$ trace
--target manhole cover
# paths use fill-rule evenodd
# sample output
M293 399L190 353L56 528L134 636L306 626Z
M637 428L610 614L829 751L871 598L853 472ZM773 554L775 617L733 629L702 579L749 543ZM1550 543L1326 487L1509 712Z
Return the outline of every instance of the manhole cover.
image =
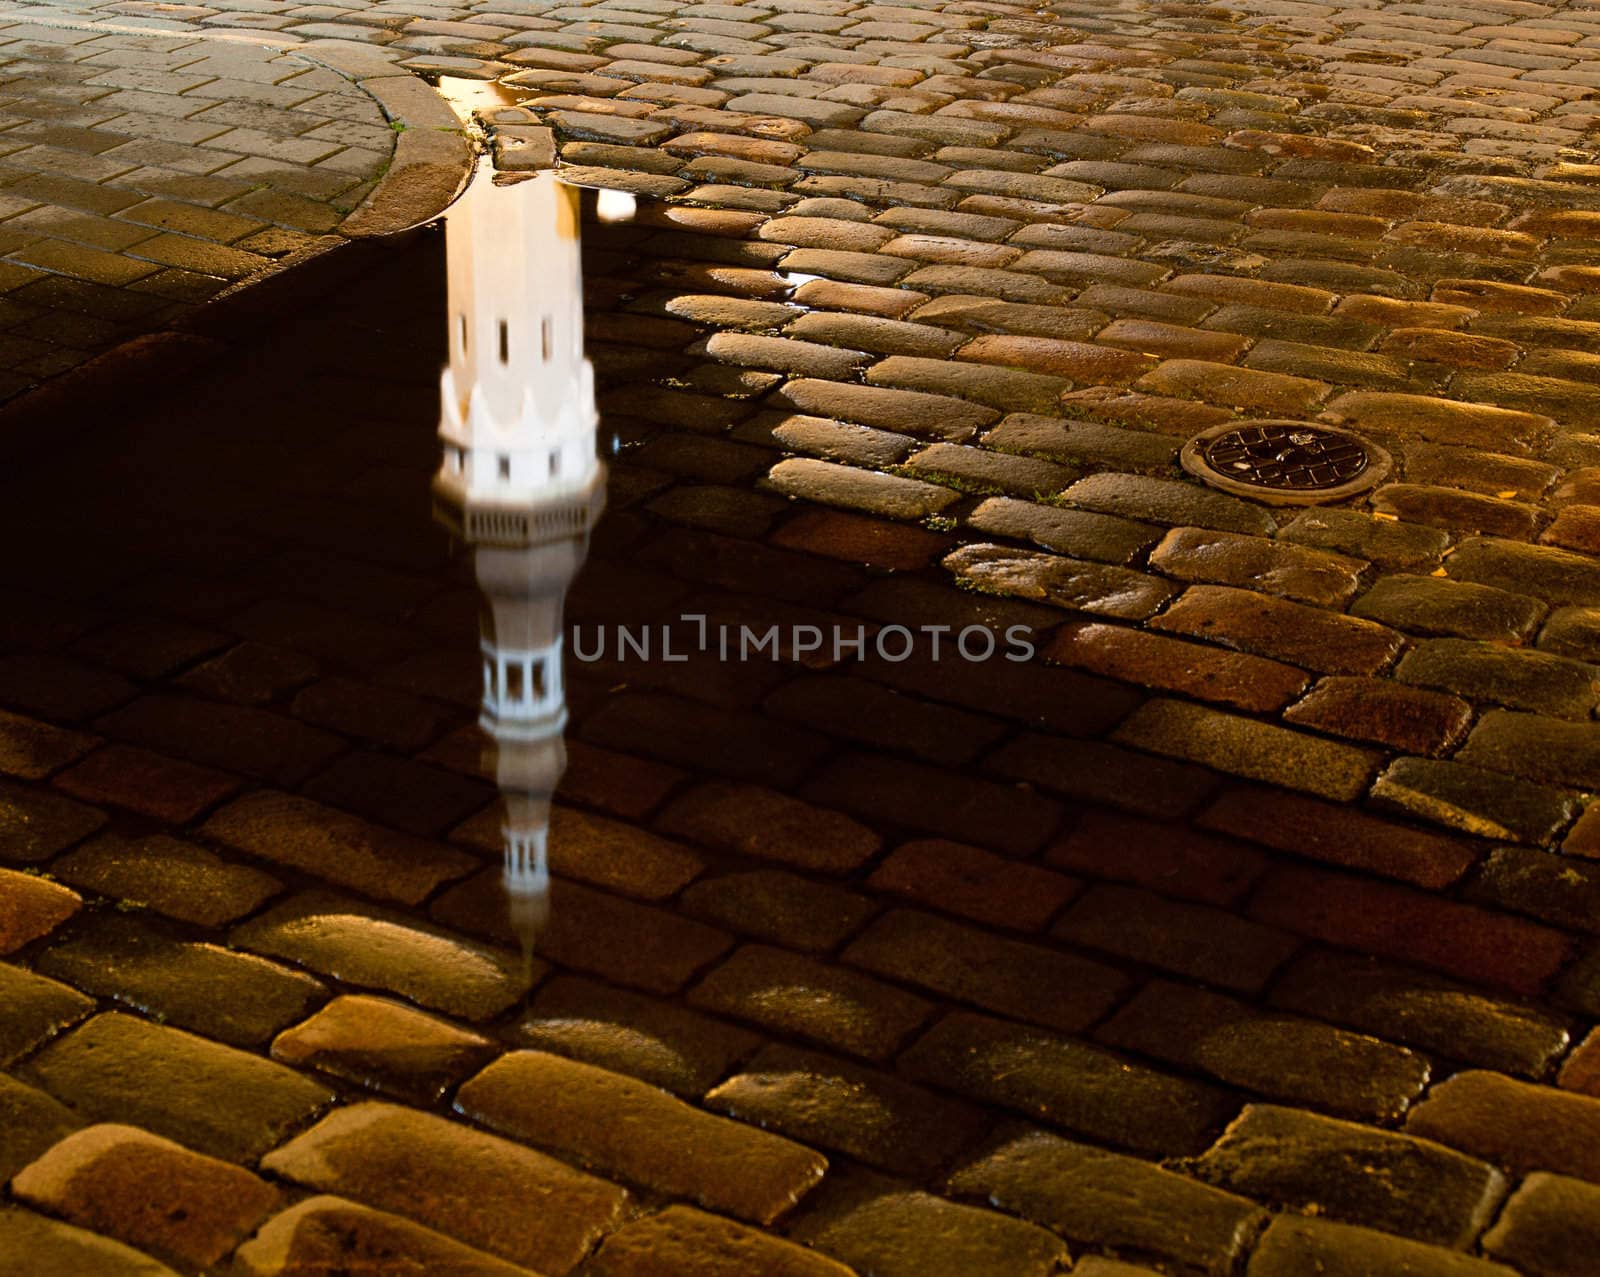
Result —
M1385 450L1348 430L1296 421L1246 421L1213 428L1193 438L1182 450L1181 461L1185 469L1213 486L1271 504L1319 504L1343 499L1373 486L1389 472L1391 461Z

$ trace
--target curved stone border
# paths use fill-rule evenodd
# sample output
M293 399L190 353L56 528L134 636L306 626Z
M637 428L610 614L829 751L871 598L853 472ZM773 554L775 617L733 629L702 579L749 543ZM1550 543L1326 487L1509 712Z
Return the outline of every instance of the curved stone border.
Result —
M336 229L349 238L378 237L412 229L441 215L463 190L473 171L476 155L465 125L441 94L418 75L398 69L394 61L369 46L352 41L318 40L295 45L284 52L325 66L350 79L375 100L398 131L389 169L363 202Z
M368 44L332 39L311 41L243 29L165 31L130 24L30 15L28 21L36 25L99 32L251 44L324 67L354 82L378 103L387 118L399 127L388 170L359 206L334 229L348 238L372 238L412 229L442 215L464 188L475 166L476 153L468 138L467 127L437 90L417 74L400 69L394 60Z
M1390 474L1393 463L1389 453L1370 439L1353 431L1317 422L1306 422L1289 419L1247 419L1220 424L1195 435L1183 446L1179 460L1184 470L1212 487L1270 506L1305 506L1331 504L1369 490ZM1301 427L1323 433L1339 435L1356 441L1368 455L1368 463L1360 475L1346 483L1327 488L1287 490L1240 482L1216 470L1205 456L1206 445L1214 439L1246 427L1267 425Z

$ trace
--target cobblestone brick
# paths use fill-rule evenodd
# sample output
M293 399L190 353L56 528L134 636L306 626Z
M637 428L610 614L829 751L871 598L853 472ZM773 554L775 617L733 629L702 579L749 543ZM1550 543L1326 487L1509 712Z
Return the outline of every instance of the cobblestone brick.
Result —
M837 873L849 872L876 854L882 844L878 835L849 817L771 791L711 781L685 794L668 808L661 818L661 829L717 849L782 862L817 871Z
M1413 634L1440 635L1506 642L1522 642L1536 629L1546 610L1542 603L1525 595L1431 576L1396 575L1380 579L1350 607L1351 614L1380 622Z
M122 1002L170 1023L242 1047L262 1043L324 996L323 986L308 976L213 945L173 939L133 918L104 914L40 956L40 970L95 995Z
M1533 506L1450 489L1407 484L1388 484L1374 495L1374 509L1409 522L1441 527L1464 533L1482 533L1526 540L1532 537L1539 521L1538 510Z
M1427 1061L1410 1050L1307 1020L1261 1012L1227 997L1154 980L1096 1031L1096 1037L1107 1044L1208 1073L1225 1083L1371 1121L1396 1119L1422 1091L1431 1073Z
M959 1193L976 1195L1045 1226L1075 1242L1168 1261L1191 1271L1219 1274L1232 1270L1265 1215L1252 1202L1172 1173L1146 1162L1035 1131L1002 1138L993 1150L953 1175L950 1186Z
M1484 1071L1462 1072L1433 1088L1407 1119L1405 1130L1490 1160L1515 1173L1544 1169L1595 1182L1600 1176L1595 1130L1600 1118L1600 1101Z
M828 951L857 930L874 909L866 899L849 892L778 870L760 869L748 872L732 873L703 880L684 894L682 904L688 912L741 934L797 949L816 952Z
M300 1184L407 1217L510 1261L551 1273L569 1272L605 1231L619 1223L629 1198L623 1190L519 1145L430 1114L374 1101L344 1106L261 1160L263 1169Z
M243 1169L187 1151L182 1146L128 1126L102 1124L71 1134L15 1178L11 1188L18 1197L75 1223L185 1265L204 1266L216 1263L259 1223L278 1200L278 1190Z
M757 1126L830 1149L891 1172L921 1178L933 1173L979 1136L986 1124L977 1111L963 1104L940 1097L888 1075L813 1053L782 1046L764 1048L740 1073L721 1084L705 1098L710 1107Z
M285 794L259 793L240 800L213 816L204 827L205 834L275 863L300 869L381 899L416 904L445 881L461 876L476 865L474 859L440 845L384 829L301 798Z
M1396 670L1396 677L1405 682L1449 690L1469 698L1571 719L1587 718L1596 700L1591 666L1544 653L1508 648L1498 644L1461 639L1434 639L1421 642L1406 655Z
M985 533L1029 542L1064 555L1121 565L1134 561L1142 551L1159 539L1159 529L1129 520L1002 497L984 500L967 516L969 525Z
M1267 539L1189 528L1174 528L1151 554L1151 566L1185 581L1203 581L1250 588L1321 606L1336 606L1351 598L1366 564L1361 560L1274 542Z
M1331 677L1321 680L1309 695L1283 713L1286 721L1343 737L1398 748L1414 754L1437 755L1463 739L1472 717L1471 706L1457 697L1401 686L1387 680L1372 678Z
M26 865L39 863L92 834L107 822L106 814L88 805L0 779L0 860Z
M745 945L690 992L689 1001L695 1006L800 1037L806 1040L879 1062L889 1057L906 1037L924 1022L933 1008L926 1001L869 977L765 946Z
M1226 364L1184 359L1170 359L1134 383L1135 388L1146 392L1183 398L1195 398L1243 411L1252 409L1273 414L1303 413L1310 410L1326 396L1331 388L1327 382L1275 373L1242 369Z
M1396 760L1375 782L1372 792L1373 805L1480 837L1550 844L1581 809L1576 799L1568 793L1516 781L1499 774L1451 762L1404 758Z
M1580 1181L1540 1172L1529 1175L1507 1204L1495 1226L1483 1239L1483 1247L1490 1255L1516 1265L1519 1271L1538 1273L1543 1277L1578 1277L1590 1263L1597 1238L1595 1228L1596 1208L1600 1206L1600 1189Z
M803 378L788 382L767 401L780 409L832 418L914 435L958 442L970 438L976 429L997 420L1000 414L996 409L948 397L882 387L856 386Z
M229 775L127 746L112 744L102 747L56 777L55 785L77 798L124 807L151 818L174 824L184 823L237 790L239 782Z
M1109 965L996 936L924 913L897 908L877 920L843 954L845 960L879 974L1000 1013L1065 1031L1082 1030L1108 1010L1126 989L1127 978Z
M779 462L769 473L768 481L774 489L787 495L899 519L917 519L936 514L957 499L957 494L937 485L895 476L880 474L818 460L794 458Z
M770 1223L820 1178L827 1164L820 1156L781 1139L707 1116L649 1085L538 1051L509 1055L464 1085L457 1099L457 1109L487 1124L603 1168L657 1191L684 1196L760 1223ZM692 1146L702 1152L695 1164L685 1164L681 1150ZM538 1106L529 1108L525 1096L539 1094ZM560 1094L561 1102L552 1107L551 1094Z
M1435 443L1480 448L1525 456L1539 454L1552 440L1552 421L1548 416L1477 404L1466 404L1422 395L1361 391L1341 395L1326 406L1332 420L1361 431L1378 431Z
M418 1104L431 1104L485 1061L496 1049L488 1039L395 1002L362 995L346 995L333 1000L307 1020L279 1034L272 1042L272 1057L291 1066L313 1068L334 1077Z
M1385 667L1402 646L1401 636L1377 624L1232 588L1200 585L1191 587L1152 624L1154 628L1209 640L1243 652L1275 659L1321 673L1340 674L1372 674Z
M1067 462L1114 466L1124 471L1135 470L1161 475L1169 472L1177 450L1173 441L1142 430L1127 430L1091 421L1082 421L1015 413L985 435L984 443L989 447L1052 457Z
M1060 630L1047 651L1045 659L1136 684L1180 693L1257 712L1269 712L1283 707L1304 689L1309 679L1302 671L1279 663L1183 642L1132 629L1095 623L1072 623Z
M873 873L868 885L921 903L950 910L992 926L1029 931L1040 929L1079 888L1073 879L1027 864L1020 864L975 847L939 839L904 842Z
M528 1271L390 1213L364 1207L332 1195L319 1195L307 1198L273 1217L237 1252L235 1261L247 1277L276 1277L279 1273L347 1267L359 1270L393 1262L397 1254L430 1270L470 1277L515 1277Z
M1593 865L1581 862L1574 863L1541 851L1507 847L1494 849L1483 865L1471 891L1473 898L1513 909L1573 930L1593 932L1597 928L1595 898L1600 892L1600 876Z
M536 972L520 971L514 954L484 946L406 916L322 892L301 893L235 929L230 939L233 946L299 963L340 981L390 991L437 1010L471 1019L488 1019L519 999Z
M1186 483L1127 475L1104 474L1087 477L1068 489L1063 498L1070 503L1100 512L1164 523L1270 536L1274 526L1272 518L1266 511L1234 498Z
M923 1273L931 1277L1044 1277L1066 1261L1067 1249L1060 1239L1042 1229L992 1211L956 1204L864 1173L821 1189L812 1209L791 1235L852 1265L857 1271Z
M924 474L935 480L956 481L952 486L983 491L1008 492L1024 498L1061 491L1077 477L1077 471L1041 460L996 454L988 449L949 444L935 444L908 458L906 468L918 474Z
M1436 1246L1467 1248L1487 1223L1504 1190L1504 1179L1493 1167L1432 1143L1279 1106L1248 1105L1219 1141L1189 1168L1208 1182L1274 1206L1411 1237Z
M1463 979L1532 996L1559 970L1570 954L1570 940L1560 932L1533 922L1412 890L1309 869L1285 866L1269 870L1251 904L1250 917L1332 944L1426 966Z
M1555 548L1530 546L1487 538L1468 538L1451 557L1447 568L1452 578L1533 595L1554 605L1567 604L1588 605L1600 602L1600 575L1590 557Z
M272 876L251 868L230 863L206 849L159 834L136 840L114 834L101 837L58 860L51 870L71 885L154 909L164 915L210 928L244 916L280 890L282 885Z
M0 939L0 954L10 954L49 934L82 909L82 899L77 893L59 884L37 876L8 870L0 870Z
M828 747L825 739L811 732L743 711L703 705L678 697L640 691L632 691L608 699L583 723L582 734L587 742L615 750L645 754L665 762L700 767L743 781L792 784L812 767Z
M5 1119L0 1128L0 1171L8 1180L62 1139L84 1125L84 1120L42 1091L7 1075L0 1075L0 1116Z
M23 716L0 712L0 773L28 780L42 779L77 759L95 747L96 739L90 735L62 729Z
M988 759L989 770L1001 776L1011 776L1076 800L1118 807L1136 814L1173 819L1188 813L1217 788L1215 775L1200 768L1166 761L1098 741L1069 741L1042 735L1024 735L1007 744ZM1138 775L1142 781L1139 786L1129 786L1128 777Z
M1178 701L1158 700L1146 703L1119 726L1111 739L1120 743L1195 762L1223 771L1335 799L1351 800L1362 794L1379 758L1359 748L1324 741L1267 724Z
M205 765L239 772L275 784L296 785L331 759L344 746L338 737L270 711L153 694L141 698L97 722L97 730L156 751Z
M1449 540L1448 534L1440 530L1389 520L1380 520L1353 510L1318 509L1301 512L1278 530L1279 538L1296 543L1339 551L1395 571L1412 571L1437 565Z
M941 1021L901 1058L901 1069L916 1078L1065 1129L1144 1153L1177 1154L1198 1152L1237 1106L1225 1093L1211 1085L1166 1074L1070 1039L963 1012L954 1012Z
M958 579L983 592L1013 596L1050 603L1058 607L1137 621L1153 615L1172 595L1174 589L1156 577L1114 566L1087 562L989 544L977 544L963 547L944 558L944 565Z
M1093 810L1083 812L1071 832L1046 850L1047 862L1092 876L1133 883L1168 894L1212 904L1227 904L1241 897L1265 866L1265 856L1247 845L1198 832L1183 826L1166 825Z
M578 977L560 976L542 986L532 1005L509 1031L516 1042L632 1076L685 1096L699 1097L736 1062L748 1056L761 1041L756 1035L654 998L605 986Z
M1070 906L1052 930L1053 935L1068 942L1246 993L1260 991L1279 967L1299 948L1299 940L1271 928L1261 927L1206 906L1176 902L1143 890L1098 883Z
M684 1206L670 1206L656 1214L641 1218L608 1238L588 1267L594 1277L648 1277L665 1269L696 1273L698 1277L740 1277L758 1271L766 1277L848 1277L852 1270L810 1250Z
M1272 1003L1443 1056L1529 1076L1539 1076L1567 1042L1567 1028L1560 1019L1535 1007L1415 970L1360 956L1315 949L1296 961L1272 989Z
M1415 1273L1417 1277L1511 1277L1511 1271L1499 1264L1350 1225L1286 1215L1274 1219L1254 1251L1249 1268L1249 1277L1287 1277L1319 1271L1330 1277L1363 1277L1368 1273L1386 1271Z
M1558 1085L1565 1089L1600 1098L1600 1037L1593 1030L1571 1053L1563 1064L1558 1075Z
M41 1043L95 1010L95 1002L68 986L5 963L0 966L0 990L8 1010L7 1020L0 1028L0 1064L8 1064L28 1053ZM36 1108L28 1096L0 1089L0 1112L16 1117L19 1123L12 1141L0 1137L0 1172L5 1172L14 1146L19 1157L24 1146L31 1147L29 1111Z
M0 1212L0 1247L5 1253L28 1256L29 1265L42 1272L76 1273L97 1271L116 1272L131 1277L173 1277L174 1270L152 1258L120 1243L19 1207L13 1207Z
M151 1024L118 1012L103 1013L49 1046L29 1063L29 1076L86 1118L130 1122L204 1153L231 1161L254 1159L334 1099L333 1093L284 1067L180 1031Z

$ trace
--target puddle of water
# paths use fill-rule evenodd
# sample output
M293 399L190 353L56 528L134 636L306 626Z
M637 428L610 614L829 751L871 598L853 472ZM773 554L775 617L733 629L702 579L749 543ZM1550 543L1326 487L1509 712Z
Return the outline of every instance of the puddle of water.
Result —
M474 112L485 112L517 106L527 95L495 81L470 79L460 77L440 76L434 85L464 124L471 124Z

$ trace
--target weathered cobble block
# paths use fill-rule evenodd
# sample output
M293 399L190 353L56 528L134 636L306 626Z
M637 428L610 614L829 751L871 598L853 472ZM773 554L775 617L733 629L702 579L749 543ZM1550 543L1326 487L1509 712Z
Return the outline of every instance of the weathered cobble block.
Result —
M1288 1108L1257 1103L1246 1107L1217 1143L1189 1167L1203 1179L1235 1193L1273 1205L1406 1236L1438 1246L1466 1249L1486 1225L1504 1190L1504 1177L1489 1165L1430 1142Z
M1248 1199L1188 1179L1138 1159L1106 1151L1041 1132L1031 1132L1000 1140L992 1151L956 1172L949 1183L956 1192L979 1196L1080 1243L1180 1264L1192 1271L1220 1274L1231 1271L1265 1214Z
M262 1168L288 1180L409 1218L492 1254L541 1272L569 1272L603 1233L619 1223L630 1198L624 1190L515 1143L430 1114L388 1104L365 1102L342 1107L262 1159Z
M901 1069L915 1078L1092 1138L1145 1153L1177 1154L1198 1152L1238 1105L1228 1094L1212 1085L1162 1073L1100 1049L1070 1039L958 1011L946 1017L901 1058Z
M463 1085L455 1100L456 1109L476 1121L657 1192L682 1197L759 1224L770 1224L820 1179L828 1164L821 1155L774 1135L707 1114L650 1085L582 1063L541 1052L518 1052L505 1056Z

